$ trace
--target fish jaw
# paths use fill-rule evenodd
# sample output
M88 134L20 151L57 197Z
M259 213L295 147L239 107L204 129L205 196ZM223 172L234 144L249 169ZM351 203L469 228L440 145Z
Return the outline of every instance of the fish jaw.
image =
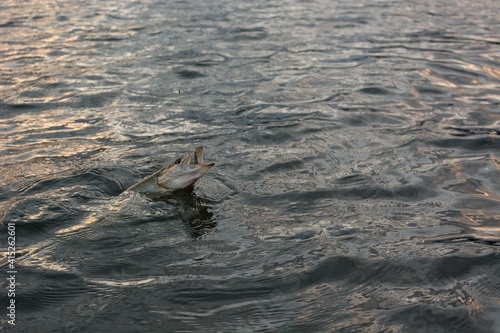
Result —
M140 181L138 184L134 185L128 189L136 192L148 194L163 194L185 188L193 185L211 169L214 165L214 163L206 164L203 160L203 147L201 146L195 148L194 152L189 153L178 159L174 162Z
M168 191L173 191L185 188L193 185L211 169L215 165L212 163L210 164L189 164L184 166L177 164L168 169L164 170L157 175L156 181L159 187L163 188Z

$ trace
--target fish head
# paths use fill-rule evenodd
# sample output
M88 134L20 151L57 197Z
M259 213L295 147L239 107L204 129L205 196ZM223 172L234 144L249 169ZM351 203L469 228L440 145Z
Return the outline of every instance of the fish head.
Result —
M165 168L159 171L156 179L158 186L170 191L173 191L185 188L193 185L211 169L214 165L214 163L206 164L203 160L203 147L196 147L195 152L191 152L180 158Z

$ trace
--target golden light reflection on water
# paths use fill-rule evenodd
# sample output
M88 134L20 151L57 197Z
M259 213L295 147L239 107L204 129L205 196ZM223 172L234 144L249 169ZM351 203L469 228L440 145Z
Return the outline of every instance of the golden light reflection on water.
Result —
M482 68L483 72L490 76L491 77L496 79L500 79L500 68L495 67L487 65L483 65Z
M94 213L85 218L81 223L65 228L60 229L55 233L58 235L63 235L69 233L73 233L82 229L88 226L89 225L94 223L99 220L99 215L95 213Z
M491 65L485 64L478 65L470 63L456 62L449 64L446 70L442 70L442 72L428 68L421 70L421 75L427 78L436 86L447 88L459 89L472 88L497 89L499 84L495 81L500 78L500 69Z
M497 242L500 242L500 227L494 226L485 226L483 227L473 227L471 228L477 237L478 239L485 240L489 240ZM500 215L495 215L497 216L492 216L492 219L498 221L500 220Z
M421 70L422 75L428 78L434 85L442 87L451 88L455 88L458 86L457 85L443 78L436 76L432 70L428 68L427 68L422 71Z
M455 159L447 160L448 165L451 167L451 171L456 177L459 182L454 188L457 192L466 194L472 197L485 198L488 208L475 207L473 210L464 206L463 215L463 222L470 227L472 233L479 239L487 241L489 240L500 241L500 227L491 224L495 221L500 221L500 217L490 205L500 206L500 194L495 191L491 186L483 182L470 183L471 177L464 168L465 159L461 159ZM492 167L497 167L494 162ZM459 186L462 185L462 190Z
M4 125L7 129L3 132L2 143L0 154L5 155L1 164L20 163L36 158L69 157L105 148L96 140L107 137L106 133L94 133L90 130L96 126L85 119L85 113L68 111L68 110L55 109L45 111L41 114L19 114L9 119L1 120L0 124ZM30 163L23 168L32 169L26 173L33 174L45 174L57 171L48 169L48 165ZM17 174L20 170L10 170ZM84 133L88 129L87 133L92 133L91 136ZM9 126L9 124L16 124L16 126ZM40 170L32 170L34 168L40 168Z
M30 246L21 248L18 247L16 251L16 266L21 267L25 266L27 267L38 268L43 270L63 272L67 272L71 270L67 264L62 262L55 262L52 258L53 253L51 251L51 247L55 244L51 241L43 241ZM7 252L3 250L0 254L0 268L7 264L6 260L7 256Z
M496 155L490 154L490 159L493 165L495 166L496 170L500 170L500 159L495 156Z

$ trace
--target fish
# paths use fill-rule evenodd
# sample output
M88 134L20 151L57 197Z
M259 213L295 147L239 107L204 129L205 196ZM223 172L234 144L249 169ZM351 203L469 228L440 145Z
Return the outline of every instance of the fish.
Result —
M139 182L126 190L151 195L164 195L192 186L210 170L216 164L212 163L205 163L203 157L203 146L198 146L194 151L190 152L179 158L167 166L144 178Z

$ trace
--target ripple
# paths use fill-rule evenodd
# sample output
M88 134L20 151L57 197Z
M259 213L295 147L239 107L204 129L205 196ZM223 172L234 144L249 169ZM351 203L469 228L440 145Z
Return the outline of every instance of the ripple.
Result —
M207 76L201 72L193 70L183 69L181 70L179 70L176 72L181 78L186 79L193 79L202 77Z
M23 305L20 311L26 313L32 313L50 306L60 305L88 291L88 289L79 275L68 273L63 273L33 272L27 282L30 282L27 288L23 288L19 293L16 292L16 301ZM23 272L28 275L28 272Z
M360 90L361 93L375 95L391 95L392 93L390 90L382 87L367 87Z
M499 130L492 128L468 128L450 127L446 127L443 129L453 131L452 135L462 137L477 135L500 135L500 130Z
M488 150L497 151L498 149L500 140L495 136L486 137L465 139L440 139L432 140L432 144L438 147L447 148L459 148L476 151Z

